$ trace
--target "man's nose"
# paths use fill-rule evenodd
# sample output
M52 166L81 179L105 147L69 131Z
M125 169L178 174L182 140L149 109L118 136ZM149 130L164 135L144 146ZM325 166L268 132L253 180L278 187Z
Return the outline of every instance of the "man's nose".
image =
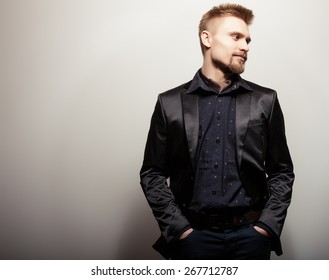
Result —
M249 46L247 41L241 40L240 46L239 47L241 51L248 52L249 50Z

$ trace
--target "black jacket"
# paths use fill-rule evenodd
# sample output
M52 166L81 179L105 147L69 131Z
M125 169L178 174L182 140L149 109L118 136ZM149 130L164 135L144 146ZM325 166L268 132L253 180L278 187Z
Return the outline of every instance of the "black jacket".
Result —
M190 82L159 95L152 118L146 146L143 164L140 173L142 188L161 230L161 237L153 247L165 257L169 257L168 253L171 245L190 225L184 214L189 205L192 196L198 140L199 119L198 112L198 95L193 93L187 93ZM254 200L255 204L262 206L262 213L259 221L267 226L274 235L273 249L278 255L282 254L280 237L289 204L291 199L292 187L294 179L293 166L286 141L283 115L275 91L246 81L247 88L240 88L236 96L236 151L239 175L249 196Z

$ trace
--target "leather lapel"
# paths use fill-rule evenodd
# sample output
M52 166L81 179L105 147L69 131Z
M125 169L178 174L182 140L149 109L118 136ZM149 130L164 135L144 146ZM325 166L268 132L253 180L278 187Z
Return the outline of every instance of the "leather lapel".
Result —
M251 101L250 92L245 92L247 93L241 93L237 95L236 100L236 147L238 164L239 168L241 167L242 155L243 148L247 131L249 121L250 117L250 113Z
M193 170L195 170L195 160L197 149L198 142L199 124L198 100L197 94L182 92L182 103L184 119L185 129L188 147L191 160L192 164Z

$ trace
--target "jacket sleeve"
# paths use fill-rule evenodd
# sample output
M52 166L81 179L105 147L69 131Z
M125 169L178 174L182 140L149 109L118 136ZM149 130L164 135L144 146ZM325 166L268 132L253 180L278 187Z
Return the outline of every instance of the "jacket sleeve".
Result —
M266 151L265 165L267 176L267 183L269 198L262 212L259 222L265 224L265 228L269 227L277 240L278 240L281 234L283 226L291 199L292 191L292 187L294 180L293 166L287 144L285 133L284 118L275 92L271 109L271 113L268 122L268 135L267 139L268 143Z
M186 230L190 227L189 223L181 211L179 207L175 202L175 198L168 184L169 173L168 148L168 134L167 136L168 125L164 110L162 103L161 96L159 96L154 112L152 116L150 128L145 149L143 164L140 173L141 185L146 198L159 225L162 236L168 244L176 239Z

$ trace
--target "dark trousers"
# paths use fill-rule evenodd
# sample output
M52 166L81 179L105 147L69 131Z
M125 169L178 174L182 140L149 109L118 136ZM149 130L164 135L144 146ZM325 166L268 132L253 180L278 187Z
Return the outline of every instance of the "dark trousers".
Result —
M214 231L199 229L194 229L192 233L182 240L178 240L174 243L171 259L176 260L182 259L217 260L266 260L270 259L271 249L271 238L260 233L254 229L253 225L248 225L235 230L227 230L218 232Z

